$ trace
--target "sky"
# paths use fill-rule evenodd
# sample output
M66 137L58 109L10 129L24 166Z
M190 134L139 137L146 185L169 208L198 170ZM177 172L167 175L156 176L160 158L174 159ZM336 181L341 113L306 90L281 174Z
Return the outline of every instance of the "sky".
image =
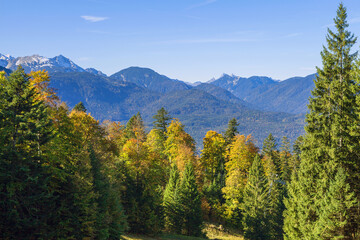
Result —
M326 41L327 28L333 29L333 22L339 2L334 0L30 0L0 0L0 20L1 24L0 41L0 53L9 54L15 57L37 54L47 57L53 57L61 54L69 58L83 68L93 67L109 75L131 66L147 67L171 78L189 82L204 81L219 77L224 73L245 77L255 76L267 76L277 80L282 80L296 76L304 76L314 73L316 66L321 67L320 53ZM356 36L360 36L360 0L344 0L343 2L348 11L349 28ZM360 47L356 44L354 52Z

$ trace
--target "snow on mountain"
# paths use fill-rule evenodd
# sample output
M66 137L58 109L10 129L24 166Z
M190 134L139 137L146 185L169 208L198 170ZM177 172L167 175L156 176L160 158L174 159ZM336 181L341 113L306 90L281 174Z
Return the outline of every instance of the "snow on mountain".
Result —
M90 73L93 74L101 76L106 77L107 75L100 71L96 69L92 68L86 68L85 71Z
M35 55L15 58L9 55L0 54L0 66L2 66L15 71L20 64L24 68L25 72L36 71L44 69L50 73L57 72L85 72L85 70L73 62L69 59L61 55L51 58L44 57L39 55Z
M13 58L13 57L8 54L6 55L4 55L0 53L0 66L2 67L6 67L9 61L15 58Z

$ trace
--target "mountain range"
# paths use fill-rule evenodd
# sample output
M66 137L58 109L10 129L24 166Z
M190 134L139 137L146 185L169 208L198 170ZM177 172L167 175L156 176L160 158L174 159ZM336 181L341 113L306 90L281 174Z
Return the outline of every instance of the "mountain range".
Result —
M162 75L149 68L131 67L120 71L108 77L100 71L95 69L84 69L62 55L52 58L48 58L37 55L16 58L0 54L0 67L15 70L19 64L28 72L44 69L49 72L51 79L51 86L57 89L58 94L71 108L81 100L93 116L101 121L107 119L124 123L133 115L140 111L148 127L153 122L152 116L162 107L168 110L171 116L178 119L185 124L187 130L200 145L207 130L223 132L231 118L235 117L240 124L239 128L240 134L252 134L257 140L258 145L261 146L262 140L271 132L278 138L286 136L293 140L303 133L304 117L307 102L314 84L315 74L304 77L297 77L282 81L277 81L267 77L258 77L242 78L237 76L225 74L219 78L208 82L191 85L179 80Z

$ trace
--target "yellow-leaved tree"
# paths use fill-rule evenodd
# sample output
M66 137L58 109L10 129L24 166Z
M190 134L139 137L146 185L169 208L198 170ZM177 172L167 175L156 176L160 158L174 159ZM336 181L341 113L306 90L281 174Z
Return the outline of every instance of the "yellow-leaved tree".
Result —
M258 149L253 142L253 139L251 135L246 136L242 135L236 135L233 141L230 146L228 155L228 159L225 165L226 173L226 185L223 189L224 196L226 200L225 207L224 217L229 220L230 224L239 225L241 220L241 204L243 196L243 191L248 179L249 170L256 155L258 151Z

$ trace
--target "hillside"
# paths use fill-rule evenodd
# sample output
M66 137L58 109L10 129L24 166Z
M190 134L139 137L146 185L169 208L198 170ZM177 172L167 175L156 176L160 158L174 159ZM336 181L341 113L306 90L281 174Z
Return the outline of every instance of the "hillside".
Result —
M177 118L186 125L187 131L200 143L208 130L215 130L221 132L225 131L228 121L233 117L237 118L240 124L239 129L242 134L252 134L258 141L260 146L263 140L271 131L277 137L287 136L293 140L303 132L303 116L299 116L283 113L264 112L251 109L239 102L234 102L222 100L202 90L196 89L189 89L166 93L163 94L149 90L132 83L107 78L85 72L81 73L55 73L51 74L51 86L57 89L59 96L72 107L81 100L96 119L103 120L108 119L125 123L130 117L138 112L141 113L147 125L151 125L153 120L152 117L161 107L165 107L173 118Z
M311 91L314 87L315 74L309 75L305 77L295 77L282 81L276 81L266 77L257 77L243 78L232 75L232 76L224 74L223 76L218 79L210 81L209 83L227 90L239 98L249 103L254 107L261 110L277 112L284 112L298 114L306 113L307 109L308 99L311 95Z
M151 69L145 68L135 67L131 67L120 71L110 76L111 79L134 83L142 87L152 91L163 93L173 92L176 91L190 89L191 87L181 81L169 78L163 75L158 74L158 73Z

